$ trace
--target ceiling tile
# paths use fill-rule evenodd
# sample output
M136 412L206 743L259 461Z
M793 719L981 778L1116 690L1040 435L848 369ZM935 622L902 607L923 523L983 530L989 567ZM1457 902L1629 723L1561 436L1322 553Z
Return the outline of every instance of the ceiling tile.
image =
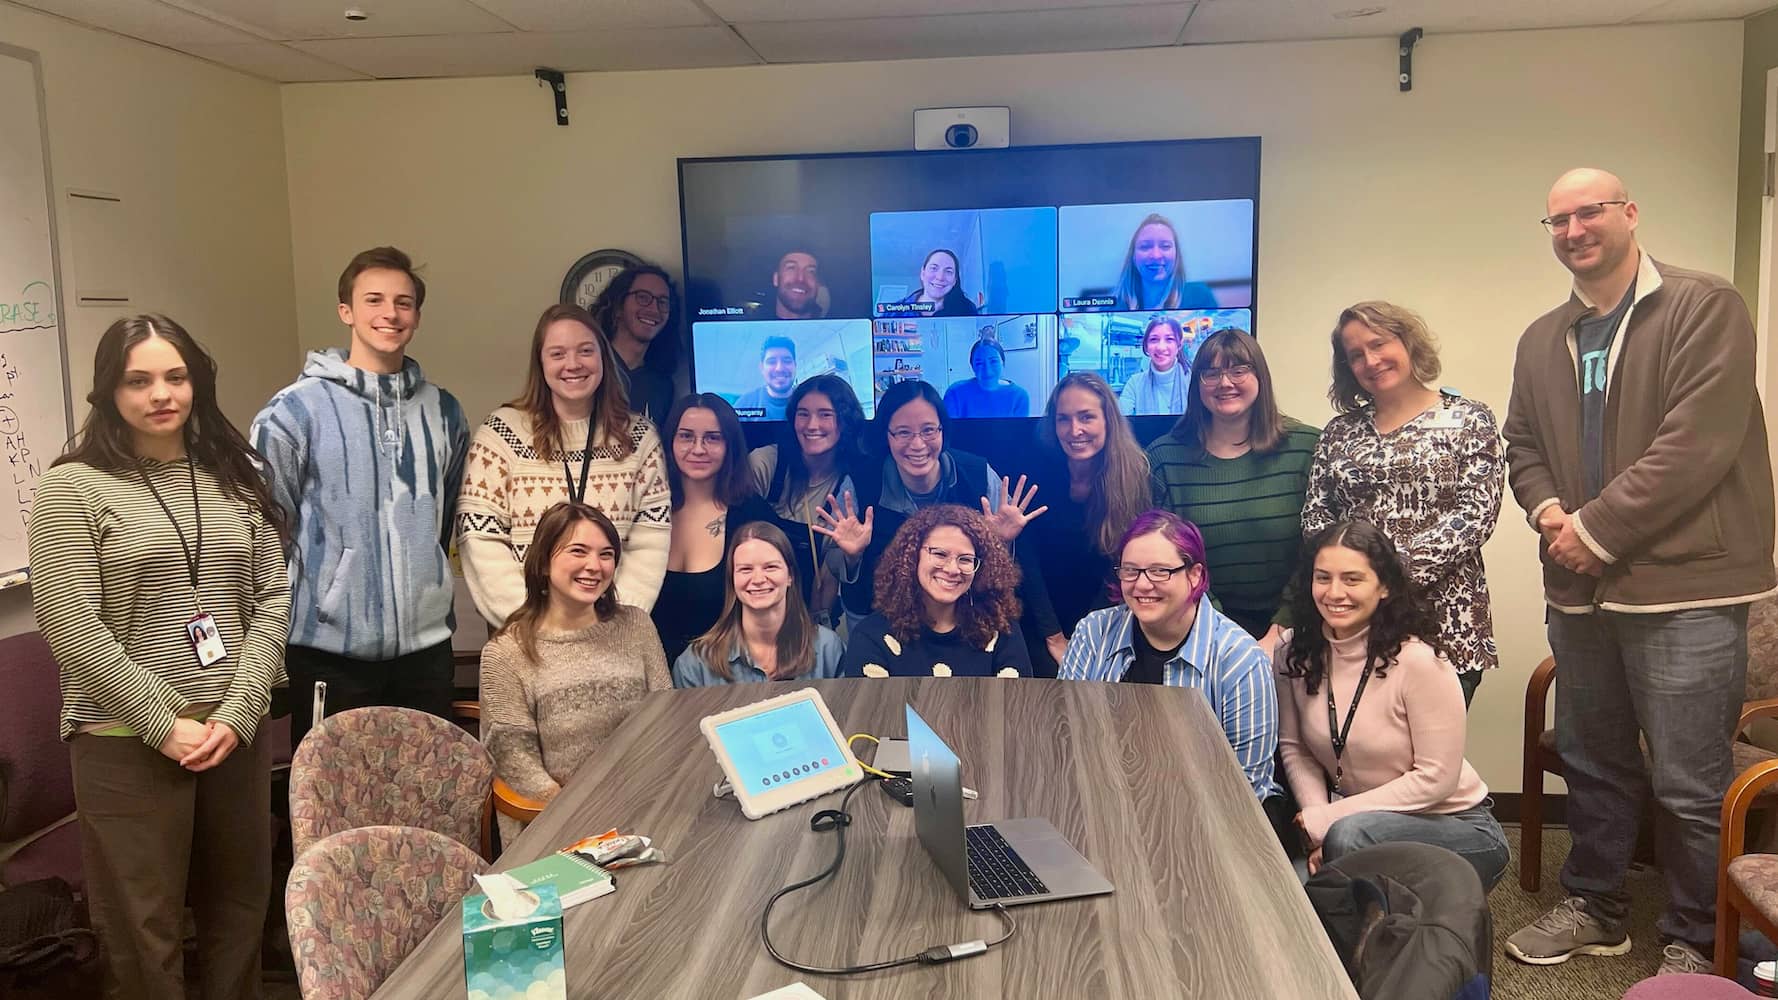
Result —
M530 32L550 32L603 29L653 28L714 25L718 22L693 0L470 0L520 30Z
M239 45L185 45L182 50L192 55L228 66L259 77L286 83L355 80L367 79L368 75L328 62L309 54L276 42L258 41Z
M1201 43L1392 36L1417 26L1430 34L1616 24L1659 4L1660 0L1509 0L1476 3L1467 0L1275 0L1203 0L1183 35L1184 43ZM1367 6L1383 6L1383 11L1373 16L1341 19L1335 13Z
M718 16L731 23L795 22L817 20L854 19L976 13L1002 13L1099 7L1178 5L1179 0L705 0L706 5Z
M1190 13L1193 3L990 14L970 14L798 22L739 23L734 27L768 63L854 60L880 60L1063 51L1078 51L1172 45Z
M511 31L513 26L467 0L170 0L193 12L210 13L241 24L273 40L381 37L408 35L440 35ZM351 6L369 14L368 20L355 22L346 20L343 11Z
M218 22L151 0L22 0L25 6L60 15L75 21L127 36L176 48L189 44L233 44L255 41L254 36Z
M568 72L684 68L757 64L756 56L725 26L543 34L535 33L318 40L292 43L295 48L379 78L513 75L529 75L537 66L548 66Z

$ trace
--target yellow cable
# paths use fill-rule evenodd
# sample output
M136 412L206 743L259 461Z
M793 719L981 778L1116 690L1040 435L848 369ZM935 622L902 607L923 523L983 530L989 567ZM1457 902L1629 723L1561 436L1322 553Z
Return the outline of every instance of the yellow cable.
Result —
M859 766L868 773L887 779L898 777L859 760ZM880 746L879 740L873 735L860 733L848 737L847 744L850 751L854 742L859 739L866 739Z

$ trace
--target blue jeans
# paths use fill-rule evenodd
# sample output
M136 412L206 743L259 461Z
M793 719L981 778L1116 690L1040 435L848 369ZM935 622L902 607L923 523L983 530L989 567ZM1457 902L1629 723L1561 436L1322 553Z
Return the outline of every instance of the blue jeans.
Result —
M1510 848L1503 832L1491 812L1492 799L1485 800L1471 809L1449 814L1405 813L1377 810L1350 815L1330 825L1322 843L1322 859L1325 864L1362 848L1389 842L1416 842L1445 848L1464 858L1476 871L1485 889L1491 889L1510 861Z
M1631 902L1623 882L1635 848L1640 816L1651 794L1659 807L1656 816L1657 855L1667 883L1669 903L1656 922L1661 936L1688 943L1707 956L1713 948L1721 801L1733 777L1731 742L1745 696L1747 605L1652 614L1596 613L1581 616L1549 612L1548 636L1557 662L1555 727L1568 788L1567 815L1573 846L1560 875L1567 893L1585 899L1588 911L1614 932L1622 928ZM1639 735L1646 741L1649 765L1645 766Z

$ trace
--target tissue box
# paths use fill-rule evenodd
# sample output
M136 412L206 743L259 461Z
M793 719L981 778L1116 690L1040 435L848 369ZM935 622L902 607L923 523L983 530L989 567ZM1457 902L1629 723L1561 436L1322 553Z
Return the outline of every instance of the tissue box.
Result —
M538 898L539 905L530 913L507 920L495 914L486 895L474 894L462 900L462 935L468 1000L566 1000L562 911L558 893L554 885L544 884L525 890Z

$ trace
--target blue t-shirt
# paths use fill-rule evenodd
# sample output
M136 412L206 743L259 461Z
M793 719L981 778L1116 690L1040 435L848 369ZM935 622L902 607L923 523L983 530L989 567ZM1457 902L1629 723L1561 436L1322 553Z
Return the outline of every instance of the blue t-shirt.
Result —
M745 418L749 418L748 410L763 410L763 419L780 420L786 419L789 396L781 398L771 396L763 385L740 395L734 400L733 406ZM762 419L757 416L750 419Z

